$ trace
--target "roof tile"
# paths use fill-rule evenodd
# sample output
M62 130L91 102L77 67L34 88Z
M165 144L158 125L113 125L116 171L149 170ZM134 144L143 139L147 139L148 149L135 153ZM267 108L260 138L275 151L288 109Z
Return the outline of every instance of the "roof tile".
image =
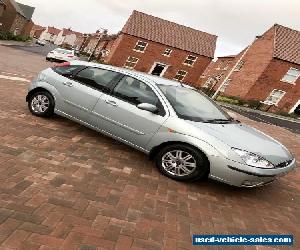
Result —
M276 26L275 24L275 39L274 44L275 44L273 57L287 61L298 64L300 64L300 31L294 30L290 28L282 26L277 24Z
M196 54L206 56L213 59L216 45L217 36L213 35L200 31L172 22L156 17L134 10L132 14L123 28L121 32L127 34L160 43L176 48L188 51Z

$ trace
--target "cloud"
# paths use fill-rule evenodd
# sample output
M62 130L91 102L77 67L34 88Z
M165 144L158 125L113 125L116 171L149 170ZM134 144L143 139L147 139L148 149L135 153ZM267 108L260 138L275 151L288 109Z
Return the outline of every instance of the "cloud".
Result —
M237 53L251 42L255 36L263 33L274 24L278 23L296 29L300 30L299 14L300 6L300 0L199 0L167 0L163 1L159 0L149 0L145 1L137 0L128 0L124 1L116 0L87 0L83 1L65 0L64 1L58 0L45 1L37 0L19 0L20 2L37 7L33 18L38 24L47 25L52 25L62 28L67 26L82 32L93 32L100 27L108 28L111 33L119 31L125 23L131 12L135 9L172 21L204 31L219 36L216 56Z

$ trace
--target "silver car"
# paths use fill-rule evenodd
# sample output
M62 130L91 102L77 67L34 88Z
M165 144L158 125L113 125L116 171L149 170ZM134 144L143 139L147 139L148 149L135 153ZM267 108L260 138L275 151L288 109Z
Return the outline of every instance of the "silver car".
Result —
M60 64L41 72L31 84L26 100L32 114L42 117L49 117L55 113L68 118L127 144L149 155L150 159L154 160L158 168L164 175L179 181L188 181L202 179L207 177L236 186L245 187L261 186L273 181L279 176L285 175L295 167L295 159L287 149L282 144L263 133L233 119L215 103L206 96L188 85L150 75L111 66L77 61Z

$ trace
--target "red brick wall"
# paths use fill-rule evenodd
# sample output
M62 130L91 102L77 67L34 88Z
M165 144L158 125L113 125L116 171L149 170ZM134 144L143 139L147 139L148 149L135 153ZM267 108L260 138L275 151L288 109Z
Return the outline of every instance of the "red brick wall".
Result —
M273 59L260 77L256 83L250 90L245 97L247 99L254 99L264 101L274 89L285 91L286 93L279 103L277 107L272 108L272 111L276 111L280 110L288 112L297 102L300 98L300 78L298 78L295 84L291 84L280 81L283 77L288 71L291 68L295 68L300 70L300 65L295 64L284 61L283 60Z
M211 62L207 68L203 73L199 79L197 83L197 85L201 87L201 86L205 85L206 81L211 77L215 78L216 77L222 74L224 74L224 76L220 78L220 79L216 85L214 86L219 86L220 81L222 81L228 73L234 63L234 62L236 59L235 58L227 57L221 57L215 62ZM224 65L228 65L227 69L225 69Z
M32 20L28 21L27 21L21 33L22 36L30 36L31 31L34 25L34 22L33 24Z
M264 33L262 37L257 39L252 45L243 58L243 60L245 63L240 71L233 72L230 77L231 81L230 85L228 86L223 94L229 96L234 96L238 97L245 98L253 85L255 85L257 80L264 71L269 64L272 59L273 52L274 32L274 28L272 28ZM214 91L218 88L228 74L232 68L240 58L244 52L243 51L235 57L227 71L224 71L225 74L214 87ZM219 74L216 69L217 67L215 64L210 71L206 72L207 76L199 82L204 84L207 79L209 75L214 75ZM220 63L223 61L221 59Z
M0 26L0 31L12 31L11 28L15 20L17 13L12 5L10 1L6 0L4 0L6 7L1 17L0 18L0 23L2 23L2 26Z
M195 54L189 52L174 48L161 44L143 39L141 39L126 34L122 34L114 43L110 56L107 58L107 62L111 64L116 66L123 67L129 55L140 59L136 66L134 70L145 72L149 72L155 62L163 63L169 65L167 70L163 76L171 79L174 78L178 70L183 70L189 72L183 81L187 83L195 84L199 78L211 61L213 59ZM133 50L138 40L140 40L148 42L148 45L144 53L137 52ZM193 66L189 66L182 64L188 55L193 55L199 57ZM171 55L168 57L162 55L166 48L169 48L173 50Z

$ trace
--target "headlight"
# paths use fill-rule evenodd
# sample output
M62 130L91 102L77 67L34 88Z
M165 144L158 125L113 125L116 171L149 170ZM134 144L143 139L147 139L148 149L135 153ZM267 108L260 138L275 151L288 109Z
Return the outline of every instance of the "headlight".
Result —
M234 152L235 152L243 159L246 164L254 167L261 168L268 168L266 169L274 168L274 165L262 157L250 152L245 151L240 149L234 148L232 148Z

